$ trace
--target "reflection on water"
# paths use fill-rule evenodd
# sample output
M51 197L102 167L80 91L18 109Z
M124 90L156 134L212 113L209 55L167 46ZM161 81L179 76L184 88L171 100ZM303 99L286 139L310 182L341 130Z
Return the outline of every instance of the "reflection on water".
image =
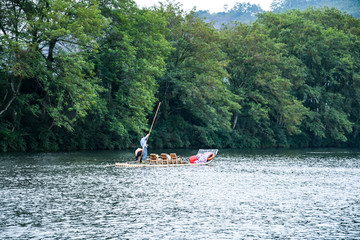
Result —
M303 150L299 151L287 150L248 151L220 150L215 162L211 166L136 169L107 167L105 165L120 161L126 161L133 158L133 151L57 153L37 154L0 154L0 239L275 239L360 239L360 152L355 150ZM197 151L175 151L186 158Z

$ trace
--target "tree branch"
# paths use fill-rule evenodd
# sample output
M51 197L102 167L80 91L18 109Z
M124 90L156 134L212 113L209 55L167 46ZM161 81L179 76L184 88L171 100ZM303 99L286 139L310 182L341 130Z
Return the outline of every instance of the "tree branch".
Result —
M0 28L5 36L7 36L7 34L4 28L4 27L0 21Z
M18 85L15 91L14 83L15 81L13 76L11 83L11 88L13 92L13 96L12 97L9 101L8 103L3 110L0 111L0 116L4 113L6 112L13 102L17 97L19 94L20 88L22 83L22 79L20 78ZM4 101L5 103L5 98Z

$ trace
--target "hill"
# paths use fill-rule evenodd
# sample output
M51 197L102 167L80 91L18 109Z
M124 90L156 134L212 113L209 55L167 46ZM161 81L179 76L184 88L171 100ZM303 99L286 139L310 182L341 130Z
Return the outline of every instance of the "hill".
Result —
M292 9L296 9L303 10L309 7L319 8L323 7L336 8L342 11L352 15L357 18L360 18L360 0L273 0L271 7L271 11L276 12L283 12ZM233 22L240 22L247 23L255 21L257 19L256 15L265 11L258 5L247 3L237 3L232 9L221 12L215 13L211 13L208 11L198 11L199 16L205 20L205 22L213 22L216 28L220 28L222 24L227 24Z
M274 0L272 3L272 11L277 12L281 12L292 9L297 9L304 10L309 7L321 8L322 7L336 8L342 11L352 15L357 18L360 18L360 1L358 0Z
M255 21L257 19L256 15L265 11L258 5L247 3L237 3L233 8L227 11L215 13L212 14L208 11L198 11L199 16L204 19L205 19L205 22L213 22L216 28L220 28L222 24L226 24L232 22L242 22L247 23Z

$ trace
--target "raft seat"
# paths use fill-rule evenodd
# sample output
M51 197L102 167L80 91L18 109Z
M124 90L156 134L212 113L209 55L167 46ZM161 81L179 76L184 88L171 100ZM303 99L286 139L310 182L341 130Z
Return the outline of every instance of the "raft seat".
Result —
M170 153L171 158L171 162L174 164L181 164L181 159L177 157L176 153Z
M158 164L159 158L160 157L156 154L150 154L150 164Z
M176 154L172 153L170 153L170 158L171 156L170 163L171 164L176 164Z
M162 164L169 164L171 160L170 156L169 155L165 153L161 153L161 156Z

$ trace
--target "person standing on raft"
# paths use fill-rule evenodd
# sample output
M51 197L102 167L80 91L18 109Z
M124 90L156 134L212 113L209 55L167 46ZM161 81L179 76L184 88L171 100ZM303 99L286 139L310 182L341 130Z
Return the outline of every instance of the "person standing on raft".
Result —
M148 145L146 143L148 138L150 134L145 135L147 136L143 136L140 142L141 146L143 150L142 158L142 162L144 163L147 156L147 149ZM140 159L139 162L140 164Z

